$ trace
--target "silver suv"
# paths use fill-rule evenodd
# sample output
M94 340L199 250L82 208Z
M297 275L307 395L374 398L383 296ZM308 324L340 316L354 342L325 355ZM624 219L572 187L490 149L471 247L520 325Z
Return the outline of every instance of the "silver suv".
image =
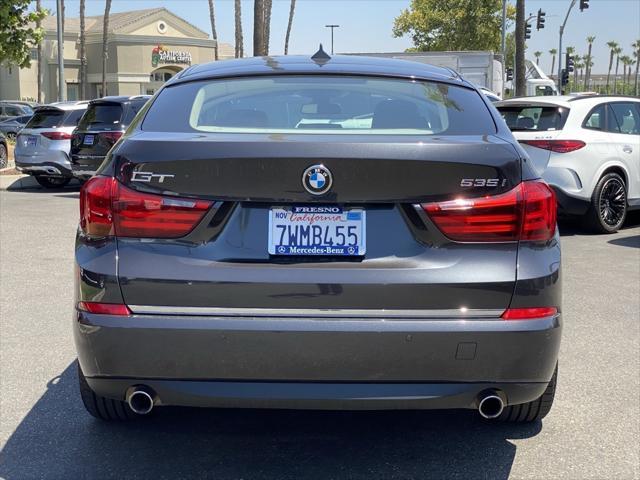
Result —
M58 188L68 184L72 178L69 155L71 142L72 132L87 109L88 101L79 102L63 102L55 103L38 108L33 116L21 131L16 140L15 156L16 168L23 172L34 176L40 185L46 188Z

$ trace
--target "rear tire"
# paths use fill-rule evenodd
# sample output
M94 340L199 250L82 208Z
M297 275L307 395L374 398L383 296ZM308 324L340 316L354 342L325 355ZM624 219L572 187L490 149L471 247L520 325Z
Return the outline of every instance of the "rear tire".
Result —
M70 178L64 177L35 176L36 181L43 187L48 189L61 188L67 185L71 180Z
M139 417L136 413L132 411L126 402L103 397L94 393L88 384L79 364L77 366L80 393L83 404L88 413L94 417L104 421L126 421L135 419Z
M554 373L544 393L536 400L527 403L507 406L496 420L504 422L521 423L533 422L544 419L551 410L554 400L557 382L558 366L557 364Z
M586 223L590 230L599 233L614 233L620 229L624 223L627 213L627 195L626 186L623 178L618 173L608 173L601 178L596 185L591 200L591 205L587 214Z

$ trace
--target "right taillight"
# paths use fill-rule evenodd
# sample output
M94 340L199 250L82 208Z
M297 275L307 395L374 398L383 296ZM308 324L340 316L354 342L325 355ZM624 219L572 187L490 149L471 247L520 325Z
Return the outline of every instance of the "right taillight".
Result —
M197 225L212 205L210 201L170 197L140 192L127 188L114 178L97 176L87 181L81 190L80 199L80 226L84 233L93 237L102 237L115 235L121 237L170 238L178 238L186 235Z
M422 204L422 207L442 233L452 240L462 242L500 242L524 240L537 241L548 240L554 236L556 224L556 201L554 191L543 181L525 181L506 193L497 195L472 198L464 198L448 201Z
M538 148L552 151L556 153L568 153L582 148L587 144L580 140L520 140L520 143Z

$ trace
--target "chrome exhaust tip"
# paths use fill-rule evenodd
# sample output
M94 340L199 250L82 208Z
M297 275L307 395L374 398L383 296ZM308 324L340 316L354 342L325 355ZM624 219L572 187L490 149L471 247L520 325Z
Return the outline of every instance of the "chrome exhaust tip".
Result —
M130 409L137 414L142 415L150 414L154 406L154 395L148 392L152 391L142 387L134 387L133 391L127 396L127 403Z
M499 417L503 411L505 406L502 397L495 392L483 396L478 405L478 409L479 413L483 418L488 419L493 419Z

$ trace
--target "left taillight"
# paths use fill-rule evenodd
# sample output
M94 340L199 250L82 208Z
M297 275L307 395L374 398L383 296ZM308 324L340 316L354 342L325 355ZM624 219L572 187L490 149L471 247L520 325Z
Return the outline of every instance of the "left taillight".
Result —
M112 236L142 238L178 238L186 235L199 223L212 205L211 201L169 197L136 191L123 186L115 177L92 177L82 188L80 196L80 227L86 235L94 237Z
M548 240L554 236L556 224L556 200L554 192L547 184L541 181L524 181L509 191L499 195L470 198L464 198L448 201L423 204L422 207L443 234L452 240L460 242L500 242L524 240L537 241Z

